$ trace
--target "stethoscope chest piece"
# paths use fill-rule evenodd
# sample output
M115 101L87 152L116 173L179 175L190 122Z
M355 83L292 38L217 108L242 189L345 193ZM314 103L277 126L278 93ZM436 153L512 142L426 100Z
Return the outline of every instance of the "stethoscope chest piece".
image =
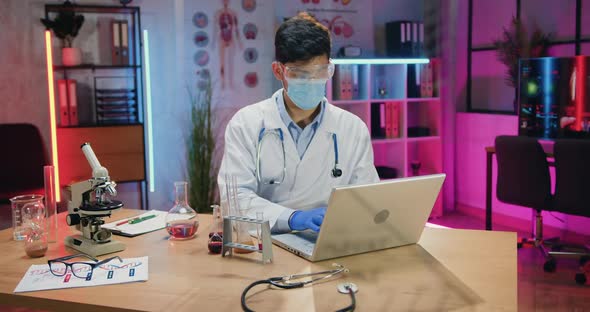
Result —
M342 176L342 170L336 167L335 166L332 170L332 175L334 178L338 178L338 177Z
M348 282L344 283L341 283L337 285L337 288L339 292L343 294L347 294L349 293L349 289L353 291L353 293L357 293L358 291L358 287L356 284Z
M335 133L332 133L332 135L334 151L335 160L333 169L331 170L332 176L332 177L337 178L342 176L342 170L338 168L338 162L339 164L338 157L338 150L337 137Z

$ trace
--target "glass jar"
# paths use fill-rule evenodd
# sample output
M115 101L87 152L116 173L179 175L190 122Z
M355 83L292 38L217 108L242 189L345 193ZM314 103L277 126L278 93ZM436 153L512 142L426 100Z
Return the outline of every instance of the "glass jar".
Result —
M10 197L12 215L13 235L13 240L24 240L26 236L25 232L26 230L23 218L23 209L26 207L43 207L43 196L36 194L29 194L27 195L22 195L11 198Z
M198 214L188 205L188 196L187 189L188 183L184 181L174 182L175 196L175 204L169 211L166 217L166 228L172 240L186 240L194 238L199 225Z
M48 247L46 218L45 213L45 208L42 202L43 200L43 196L39 196L39 200L31 201L23 205L21 212L23 228L24 228L25 240L25 253L30 257L35 258L44 256Z

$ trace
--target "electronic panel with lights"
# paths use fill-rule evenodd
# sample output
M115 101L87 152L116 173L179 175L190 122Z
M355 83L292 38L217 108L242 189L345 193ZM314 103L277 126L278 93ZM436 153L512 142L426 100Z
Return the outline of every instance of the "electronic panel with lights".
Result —
M519 135L530 136L549 139L563 137L575 137L590 138L590 99L587 95L590 84L590 78L588 70L590 66L590 57L584 56L562 58L543 58L521 59L519 66L519 87L518 91L519 111Z

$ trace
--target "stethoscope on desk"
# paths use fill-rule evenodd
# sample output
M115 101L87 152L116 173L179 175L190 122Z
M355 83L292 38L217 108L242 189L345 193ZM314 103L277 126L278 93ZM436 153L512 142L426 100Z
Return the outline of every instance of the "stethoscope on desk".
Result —
M242 309L248 312L253 311L246 304L246 296L249 290L257 285L268 284L283 289L287 289L300 288L324 280L328 279L344 272L348 272L348 269L341 265L334 263L333 265L336 269L318 272L301 274L289 275L276 277L272 277L267 279L256 281L245 288L241 296L241 301ZM355 294L358 290L358 287L352 283L341 283L336 287L340 293L349 294L351 298L351 304L345 308L337 310L337 312L354 311L356 307L356 301ZM310 278L306 280L300 280L304 278Z
M286 162L284 140L284 136L283 132L281 128L271 129L267 129L263 127L260 132L258 137L258 141L256 155L256 178L259 183L268 184L281 184L284 180L286 173ZM264 181L261 175L261 150L264 139L268 135L276 135L280 141L281 146L282 150L283 162L283 167L282 174L280 179L272 179L268 181ZM336 178L341 177L343 172L338 166L338 152L337 135L334 133L330 133L333 141L334 154L335 158L334 165L331 171L332 177Z

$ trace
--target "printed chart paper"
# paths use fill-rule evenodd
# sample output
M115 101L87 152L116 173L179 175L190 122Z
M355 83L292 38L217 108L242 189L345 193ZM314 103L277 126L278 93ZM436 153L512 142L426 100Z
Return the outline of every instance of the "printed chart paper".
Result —
M64 276L59 277L54 275L50 272L48 264L40 265L32 265L14 290L15 293L24 292L81 287L87 287L104 285L148 281L148 257L147 257L132 258L124 259L122 263L115 259L94 269L92 275L84 273L88 277L84 278L79 278L73 275L69 268Z

